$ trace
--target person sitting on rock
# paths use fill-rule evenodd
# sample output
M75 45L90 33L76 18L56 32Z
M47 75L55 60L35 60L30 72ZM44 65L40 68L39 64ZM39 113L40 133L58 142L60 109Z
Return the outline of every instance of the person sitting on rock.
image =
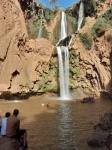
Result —
M6 112L5 115L6 116L2 119L1 124L1 134L2 136L6 136L6 126L8 117L10 117L10 112Z
M25 129L20 129L20 119L17 117L19 113L19 111L20 110L16 109L13 111L13 115L10 116L7 120L6 132L6 136L10 138L14 138L20 141L20 140L23 136L23 146L22 144L24 150L25 149L27 148L27 143L26 139L27 137L27 133Z

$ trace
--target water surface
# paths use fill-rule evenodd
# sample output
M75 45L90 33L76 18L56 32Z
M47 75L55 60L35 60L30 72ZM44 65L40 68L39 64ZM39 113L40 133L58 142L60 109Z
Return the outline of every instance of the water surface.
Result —
M105 100L99 100L94 103L88 103L84 104L79 102L80 101L53 101L53 99L50 103L50 108L47 109L47 112L45 112L39 116L38 121L37 131L38 131L37 139L38 147L39 149L48 150L93 150L93 148L90 148L87 144L87 140L92 134L93 130L93 126L99 122L100 116L107 112L111 110L111 101ZM103 148L97 148L97 150L103 150ZM104 148L104 150L108 149ZM51 111L54 110L53 112Z
M93 131L93 126L98 123L99 123L100 116L109 111L112 110L112 102L108 100L96 100L95 103L82 103L81 104L79 100L50 100L46 98L43 99L42 97L36 97L38 98L33 98L29 100L19 101L22 103L16 103L12 101L11 102L1 101L0 104L0 114L3 116L6 111L10 111L11 112L16 108L20 110L20 112L19 116L21 120L21 128L26 128L28 133L28 142L29 150L107 150L107 148L92 148L87 145L87 140L91 135ZM50 103L50 107L46 107L41 105L49 102Z

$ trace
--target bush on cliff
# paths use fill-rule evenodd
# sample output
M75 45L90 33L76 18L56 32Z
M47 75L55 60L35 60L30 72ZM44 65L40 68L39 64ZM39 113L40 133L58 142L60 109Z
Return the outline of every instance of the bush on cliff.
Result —
M85 2L85 6L84 13L85 17L89 16L93 16L95 12L96 8L96 1L94 0L89 0L91 1L87 1Z
M92 40L90 36L89 38L89 35L87 33L81 34L83 33L79 34L80 39L83 44L85 47L85 48L89 50L90 49L91 49L92 44Z
M44 10L45 19L48 21L49 21L54 18L54 17L58 11L57 10L58 8L53 11L48 8L45 7Z
M98 18L96 22L93 26L91 32L93 37L100 36L102 36L105 32L106 30L107 32L108 28L112 27L112 8L108 10L103 14L103 15Z

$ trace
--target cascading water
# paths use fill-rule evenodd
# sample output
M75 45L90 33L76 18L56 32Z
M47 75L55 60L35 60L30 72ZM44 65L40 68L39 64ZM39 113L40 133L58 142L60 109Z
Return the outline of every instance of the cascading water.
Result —
M66 16L64 12L62 12L61 26L61 30L60 39L59 41L63 39L67 36L67 32L65 31L67 31L67 27Z
M79 11L78 24L77 30L78 30L82 27L81 26L84 16L84 5L83 1L81 1Z
M60 97L63 99L69 99L70 95L69 97L69 56L68 47L63 46L59 47L61 46L58 46L59 42L67 36L67 32L66 31L67 27L66 16L64 12L62 12L61 26L61 30L60 39L58 43L57 44L57 50L59 62L59 67L60 83ZM64 59L63 57L64 54Z
M41 18L39 30L38 34L38 38L42 38L42 23L43 13L43 9L41 9Z
M60 83L60 97L63 99L71 99L69 93L69 54L68 47L62 46L61 47L59 46L58 45L62 39L63 40L66 36L67 38L67 27L66 16L64 12L62 12L61 25L61 31L60 38L59 42L57 43L57 50L59 62L59 67ZM78 24L78 28L77 29L78 31L81 27L82 21L83 21L84 13L84 4L81 0L79 12ZM70 45L74 36L74 34L73 34L70 40L68 45ZM64 58L63 56L64 54Z
M59 62L59 67L60 81L60 97L66 99L70 98L69 97L69 85L68 87L69 83L69 57L68 48L63 46L61 47L57 47L58 56ZM64 54L64 59L63 57Z

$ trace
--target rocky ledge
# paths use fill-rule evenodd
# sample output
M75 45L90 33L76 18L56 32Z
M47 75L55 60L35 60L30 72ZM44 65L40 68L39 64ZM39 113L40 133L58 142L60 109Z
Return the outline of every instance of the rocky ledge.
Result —
M94 147L102 147L100 148L106 147L110 150L112 150L112 112L107 112L109 113L105 113L104 116L103 115L100 119L100 123L98 123L98 124L94 126L94 131L90 138L89 138L87 142L89 146Z

